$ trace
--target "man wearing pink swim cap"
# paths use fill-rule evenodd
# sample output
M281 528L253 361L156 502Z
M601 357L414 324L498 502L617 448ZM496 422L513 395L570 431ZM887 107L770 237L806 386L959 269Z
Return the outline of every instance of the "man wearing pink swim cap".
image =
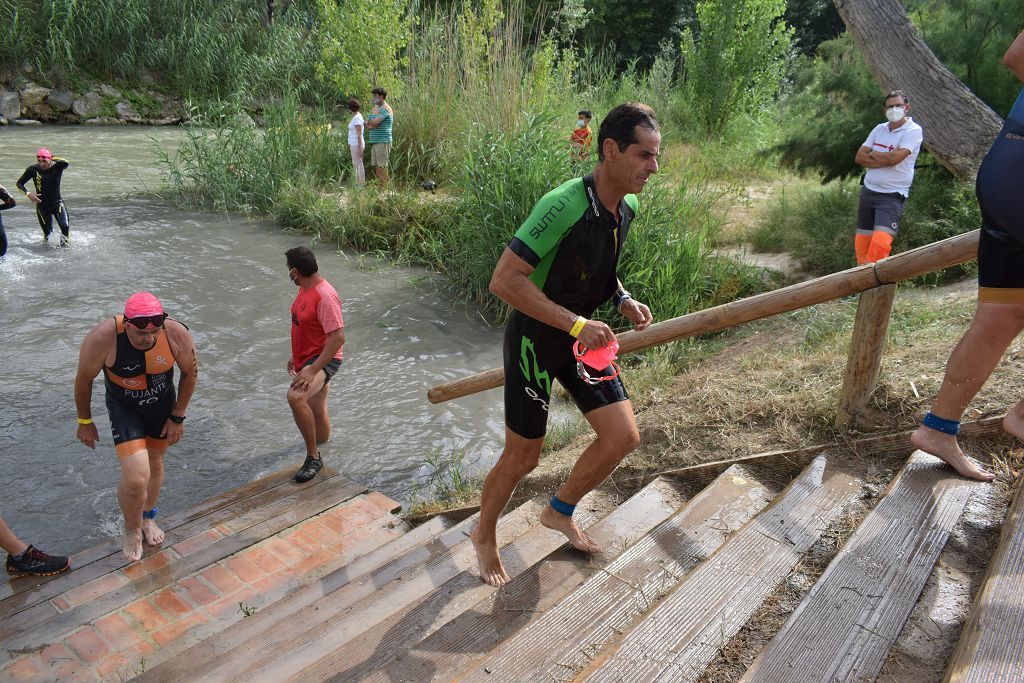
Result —
M186 411L196 385L198 368L194 342L186 326L168 317L158 299L150 292L137 292L128 298L123 313L106 319L89 332L82 343L74 391L78 419L77 438L92 449L100 439L92 414L91 402L93 381L100 372L104 371L105 401L110 419L112 435L122 472L117 496L124 519L125 535L123 551L126 560L133 562L141 559L143 539L148 545L159 545L164 539L164 533L156 524L156 506L164 476L163 458L168 447L179 441L183 434ZM175 363L182 374L176 392L173 381Z
M37 217L42 230L44 241L48 241L53 229L53 220L55 217L61 232L60 246L69 246L69 217L60 192L62 173L70 166L67 160L54 156L50 150L44 147L39 149L36 154L37 163L29 166L17 182L16 185L36 207ZM30 179L34 182L35 191L29 191L25 185Z

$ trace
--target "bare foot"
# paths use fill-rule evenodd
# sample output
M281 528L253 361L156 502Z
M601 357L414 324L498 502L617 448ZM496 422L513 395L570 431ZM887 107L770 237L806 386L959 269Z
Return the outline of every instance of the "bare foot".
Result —
M142 531L143 537L146 543L153 546L161 544L165 538L165 534L161 529L160 530L153 519L143 519L142 524Z
M1002 422L1004 430L1020 440L1024 441L1024 417L1016 407L1012 410L1008 411Z
M132 531L126 531L123 548L123 552L125 559L129 562L134 562L139 560L142 555L142 533L140 528Z
M564 534L576 549L592 554L600 552L601 548L594 540L582 532L570 516L560 514L548 505L539 517L540 523L547 528L558 531Z
M476 552L481 580L490 585L500 587L510 582L510 578L503 567L499 556L496 542L478 542L477 538L479 527L475 527L470 535Z
M921 426L911 436L912 443L915 447L944 461L952 467L961 475L968 478L984 481L992 481L996 475L980 468L968 459L959 446L955 437L926 427Z

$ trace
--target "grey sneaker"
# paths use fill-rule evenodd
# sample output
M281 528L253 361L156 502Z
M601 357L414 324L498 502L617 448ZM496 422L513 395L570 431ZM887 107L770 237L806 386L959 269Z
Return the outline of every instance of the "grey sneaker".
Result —
M302 483L312 480L319 472L324 464L318 451L318 458L307 456L303 465L293 479L297 482Z
M13 576L23 576L28 575L47 576L61 573L69 568L69 558L65 556L50 556L30 545L22 555L20 559L16 559L14 556L8 555L6 563L6 571Z

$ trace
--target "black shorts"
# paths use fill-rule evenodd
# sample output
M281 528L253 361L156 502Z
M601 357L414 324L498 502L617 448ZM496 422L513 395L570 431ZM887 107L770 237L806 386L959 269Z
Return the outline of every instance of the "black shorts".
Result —
M331 379L337 372L340 367L342 359L333 358L324 366L323 370L325 373L325 384L329 383ZM302 367L307 367L315 362L318 357L317 355L304 363Z
M906 199L898 193L883 193L874 191L862 186L859 196L856 229L860 233L872 232L877 229L881 230L895 237L898 233L901 219Z
M175 404L175 393L171 391L160 400L144 408L126 405L114 400L107 396L105 401L111 424L111 431L114 444L120 456L131 455L117 447L122 444L143 439L152 440L165 440L164 428L167 420Z
M976 192L982 216L982 223L978 254L979 276L979 301L995 303L1024 303L1024 176L1020 173L1024 164L1024 126L1008 119L980 166L976 182Z
M515 311L507 324L504 340L504 393L506 426L521 437L532 439L545 436L552 381L557 379L571 396L582 413L625 400L629 398L624 386L619 378L591 385L579 377L572 349L574 339L566 333L532 319ZM588 370L591 376L610 376L611 370L599 372Z

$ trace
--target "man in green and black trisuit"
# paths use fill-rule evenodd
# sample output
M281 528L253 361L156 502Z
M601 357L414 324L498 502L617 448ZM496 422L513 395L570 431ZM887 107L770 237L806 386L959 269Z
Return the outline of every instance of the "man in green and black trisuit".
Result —
M578 459L571 473L540 517L541 524L564 533L575 548L591 553L600 551L598 545L578 528L571 517L577 502L610 474L625 455L639 444L639 432L623 382L610 369L593 374L611 379L582 378L572 348L576 340L589 349L603 349L616 339L608 324L588 319L601 304L611 299L619 312L642 331L653 321L649 308L631 297L617 277L616 266L631 222L637 211L637 197L652 174L657 173L661 136L654 112L646 105L628 102L613 109L602 122L598 137L599 162L591 175L566 182L543 197L504 250L490 282L490 291L514 308L505 332L504 349L506 438L504 450L486 478L481 498L480 520L472 535L482 580L498 587L510 581L499 557L495 534L497 520L520 480L538 464L545 433L552 383L556 378L575 401L598 436Z
M42 230L44 241L48 241L53 228L53 220L55 217L62 233L60 246L67 246L69 241L69 223L67 211L61 196L60 188L62 173L70 164L64 159L54 156L48 148L42 148L37 151L37 163L29 166L17 182L16 185L36 207L37 217ZM33 180L35 192L27 190L26 182Z

